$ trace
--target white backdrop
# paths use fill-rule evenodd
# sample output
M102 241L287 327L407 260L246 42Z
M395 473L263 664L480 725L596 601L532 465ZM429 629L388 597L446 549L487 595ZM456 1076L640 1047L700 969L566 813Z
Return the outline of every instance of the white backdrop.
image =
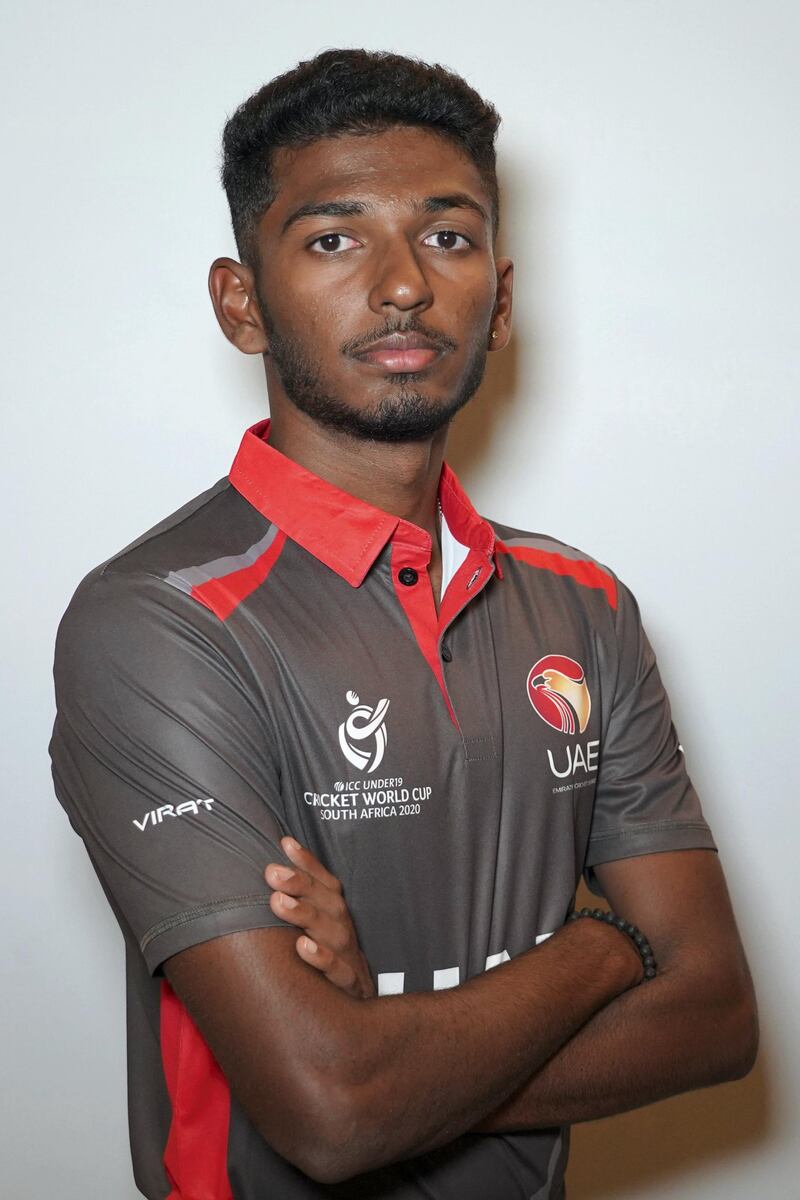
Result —
M790 467L798 394L798 164L796 149L798 7L775 0L579 0L507 6L414 0L390 8L369 3L226 6L202 0L117 5L81 0L65 5L5 0L0 17L0 83L3 119L2 251L4 562L4 823L0 854L4 894L2 1015L4 1113L0 1130L0 1192L13 1200L136 1200L127 1148L122 941L82 848L53 797L46 752L53 712L50 670L56 623L82 574L226 472L243 428L265 414L261 361L237 355L216 328L204 281L213 256L235 252L217 172L219 134L227 113L267 79L329 45L390 48L452 65L496 103L502 113L503 247L517 262L515 340L454 432L450 458L482 511L501 520L558 535L613 566L636 592L661 661L688 761L718 841L758 987L763 1029L761 1061L748 1079L575 1130L569 1200L721 1200L798 1196L797 1112L800 1107L799 980L793 910L797 825L791 707L798 665L789 604L797 600L796 481Z

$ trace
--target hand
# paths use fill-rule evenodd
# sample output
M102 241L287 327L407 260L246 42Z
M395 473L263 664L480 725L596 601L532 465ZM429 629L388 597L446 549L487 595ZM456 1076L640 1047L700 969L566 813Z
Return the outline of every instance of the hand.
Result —
M355 998L368 998L375 995L375 989L366 960L360 948L349 911L343 897L340 881L323 866L312 853L289 836L280 840L283 851L294 865L294 869L275 863L269 864L265 871L266 883L274 889L270 897L271 910L283 920L302 929L304 933L296 940L296 950L301 959L321 972L335 985Z

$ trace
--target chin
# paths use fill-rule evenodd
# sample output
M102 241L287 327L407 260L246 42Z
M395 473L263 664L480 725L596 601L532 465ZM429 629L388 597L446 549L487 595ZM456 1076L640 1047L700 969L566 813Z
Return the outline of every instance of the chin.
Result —
M407 392L382 398L378 403L366 408L354 408L341 402L318 404L306 409L309 415L325 426L359 439L390 443L403 443L427 441L448 424L461 405L447 400L438 401L418 392Z

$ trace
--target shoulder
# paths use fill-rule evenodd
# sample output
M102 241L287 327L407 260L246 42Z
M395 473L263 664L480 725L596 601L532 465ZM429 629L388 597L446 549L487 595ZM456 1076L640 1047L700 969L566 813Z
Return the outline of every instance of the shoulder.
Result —
M252 561L253 551L275 529L223 478L89 571L79 583L59 623L56 644L56 675L63 677L66 670L94 670L124 653L130 662L137 652L149 657L196 641L228 647L229 637L221 621L197 593L201 584L236 569L237 564Z
M218 560L242 553L269 528L269 522L234 489L226 476L194 497L98 565L89 575L99 576L148 574L163 580L204 564L215 565Z
M226 476L190 500L90 570L79 583L64 616L73 618L85 613L93 618L106 609L107 600L113 597L116 606L132 606L161 585L189 595L201 584L229 573L251 562L275 528L233 488Z
M505 571L507 562L511 564L521 582L528 581L533 587L541 583L541 575L549 577L555 587L566 588L579 599L583 594L583 589L601 594L610 608L615 611L627 592L614 570L585 551L551 535L517 528L490 521L496 536L496 549L500 557L501 569Z

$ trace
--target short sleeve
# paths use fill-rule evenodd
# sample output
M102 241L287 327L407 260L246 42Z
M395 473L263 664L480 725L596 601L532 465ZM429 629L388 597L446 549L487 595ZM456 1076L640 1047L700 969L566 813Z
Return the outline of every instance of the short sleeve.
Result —
M271 736L246 659L223 623L189 596L155 577L95 574L81 584L59 626L54 667L57 712L50 750L56 795L83 840L113 907L135 938L150 971L158 974L165 959L193 944L236 931L285 924L271 912L263 871L269 861L286 861L278 840L287 832Z
M655 655L644 630L635 598L625 586L619 583L615 628L617 655L612 701L602 740L593 815L584 867L585 880L591 890L601 895L593 871L594 866L619 859L663 851L696 848L717 849L685 765L684 756L671 717L670 704L659 673Z

